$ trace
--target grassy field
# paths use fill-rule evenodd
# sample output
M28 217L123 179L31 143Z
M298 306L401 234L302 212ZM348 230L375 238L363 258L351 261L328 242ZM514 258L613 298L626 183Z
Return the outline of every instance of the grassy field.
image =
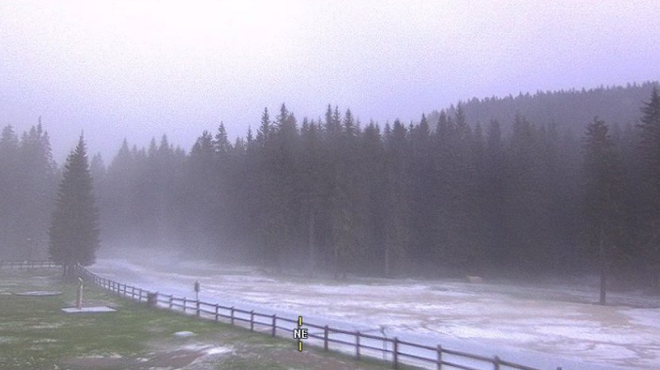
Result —
M225 324L211 322L162 310L147 309L145 305L119 298L97 288L86 287L84 306L106 305L115 308L116 312L101 314L65 314L60 309L74 306L76 285L62 281L59 270L36 270L31 272L6 270L0 270L0 370L106 369L110 370L135 369L264 369L276 370L307 369L329 370L352 369L385 369L390 367L376 362L358 362L349 357L334 353L327 353L310 348L299 354L293 341L257 334ZM61 291L61 295L46 297L21 296L13 294L36 290ZM184 336L174 335L180 332L191 332L195 335Z

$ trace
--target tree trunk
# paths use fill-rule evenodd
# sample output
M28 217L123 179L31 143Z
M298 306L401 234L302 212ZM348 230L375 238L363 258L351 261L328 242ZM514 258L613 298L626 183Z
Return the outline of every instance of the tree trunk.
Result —
M390 252L389 243L386 242L385 252L384 255L385 253L384 273L385 277L389 277L390 275Z
M310 206L309 210L308 229L308 274L310 277L314 275L314 271L316 266L316 259L315 242L314 244L315 238L315 221L313 209Z
M604 244L604 232L601 224L600 231L599 249L600 259L600 298L599 303L602 305L606 305L607 266L607 261Z
M604 262L601 262L600 291L600 299L599 303L602 305L606 305L606 284L607 276L605 264Z

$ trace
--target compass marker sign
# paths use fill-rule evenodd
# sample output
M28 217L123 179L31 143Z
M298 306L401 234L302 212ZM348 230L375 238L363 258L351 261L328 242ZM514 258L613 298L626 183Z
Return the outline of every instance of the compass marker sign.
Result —
M308 339L308 329L306 328L302 328L303 322L303 317L299 315L297 323L298 327L293 329L293 338L298 340L298 352L302 352L303 348L303 344L302 340L307 339Z

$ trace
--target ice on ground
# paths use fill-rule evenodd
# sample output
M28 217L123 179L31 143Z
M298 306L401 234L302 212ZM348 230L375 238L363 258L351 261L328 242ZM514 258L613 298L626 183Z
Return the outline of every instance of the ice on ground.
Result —
M80 309L75 307L69 308L63 308L62 311L69 314L90 313L108 313L115 312L115 310L109 307L105 306L99 306L97 307L84 307L80 308Z
M182 347L181 349L196 352L202 352L206 355L216 355L228 353L234 349L231 347L225 347L203 344L191 344Z
M632 308L623 304L647 307L660 307L659 298L646 296L639 292L608 294L613 306L600 306L592 303L598 299L596 286L586 285L570 286L562 281L541 286L523 285L472 284L460 281L444 281L364 279L365 283L339 284L333 281L326 283L268 276L253 268L221 265L205 261L200 263L153 259L157 252L133 262L122 259L100 259L90 270L105 277L146 289L189 298L195 296L193 285L196 280L201 283L200 299L207 302L295 318L302 314L306 321L352 330L360 330L428 344L442 344L445 348L460 349L487 356L498 355L504 359L538 367L572 369L657 369L660 362L660 308Z
M8 343L15 342L17 339L14 337L0 337L0 344L4 343Z
M29 291L25 292L20 292L14 293L15 295L22 296L31 296L44 297L61 295L63 293L60 291Z
M181 331L173 333L173 336L180 337L189 337L197 335L193 332L189 331Z

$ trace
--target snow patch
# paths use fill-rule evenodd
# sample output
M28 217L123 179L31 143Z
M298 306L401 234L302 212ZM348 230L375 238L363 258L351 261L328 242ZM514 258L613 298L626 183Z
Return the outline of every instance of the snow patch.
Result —
M149 254L158 258L159 263L146 258L131 262L121 259L100 259L90 270L103 276L145 289L183 297L194 297L193 284L198 279L201 284L200 300L295 319L302 314L307 322L375 334L428 344L441 344L446 348L489 356L497 354L504 359L535 367L592 370L631 368L640 369L656 369L660 359L660 310L654 308L634 309L622 305L629 304L645 307L660 307L660 299L635 292L607 294L613 305L603 307L592 304L597 298L597 287L591 282L570 285L565 280L536 285L522 283L510 284L475 284L454 280L414 280L365 279L348 284L332 281L322 284L319 280L295 282L290 279L264 275L256 268L229 266L207 262L183 262L164 253Z
M197 335L193 332L189 331L181 331L173 333L173 336L180 337L190 337L195 336Z
M206 355L216 355L228 353L234 349L231 347L223 347L210 345L200 344L185 345L182 349L195 352L202 352Z

